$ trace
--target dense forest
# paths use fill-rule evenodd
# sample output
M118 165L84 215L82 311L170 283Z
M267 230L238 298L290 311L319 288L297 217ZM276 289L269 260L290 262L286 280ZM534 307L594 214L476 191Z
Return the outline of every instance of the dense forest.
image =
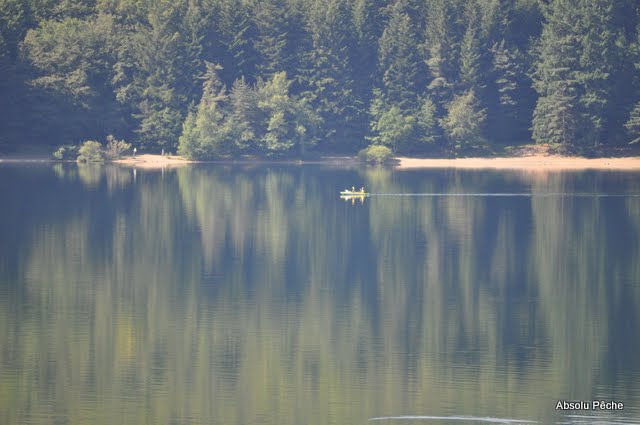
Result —
M385 145L398 154L436 155L495 150L504 146L530 142L547 143L569 152L590 152L604 147L626 145L640 140L640 7L633 0L37 0L0 0L0 151L31 145L78 144L87 139L104 140L110 133L145 151L176 151L190 157L211 158L243 155L302 156L312 153L354 153L370 144Z

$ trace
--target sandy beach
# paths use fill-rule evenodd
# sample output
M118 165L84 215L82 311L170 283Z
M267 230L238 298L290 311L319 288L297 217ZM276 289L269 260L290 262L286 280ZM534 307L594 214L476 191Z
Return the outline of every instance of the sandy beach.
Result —
M130 156L114 161L115 163L133 166L137 168L152 168L173 167L186 165L195 162L186 159L180 156L170 155L141 154L134 157Z
M400 157L396 158L399 162L395 168L400 169L439 168L491 169L545 170L580 170L584 169L613 170L640 170L640 157L593 158L571 157L556 155L531 155L533 156L513 157L485 158L428 159Z
M541 154L537 154L510 157L433 159L425 158L396 157L393 167L400 170L428 168L494 169L524 170L528 171L561 170L584 170L588 169L605 170L635 170L640 171L640 157L588 158ZM152 168L178 167L190 164L208 162L192 161L176 155L169 155L141 154L134 157L130 156L114 161L114 163L141 168ZM359 162L356 157L340 156L332 156L308 161L285 160L244 159L229 161L214 161L210 163L235 164L263 164L267 163L282 164L319 164L338 167L349 167L358 166ZM38 155L0 156L0 163L15 163L54 162L49 158Z
M640 157L594 158L571 157L556 155L534 155L518 157L437 159L397 157L394 169L442 168L487 169L544 170L579 170L583 169L614 170L640 170ZM165 156L145 154L114 161L118 163L143 168L156 168L181 166L198 162L185 159L179 156ZM233 161L233 163L264 163L268 162L277 163L306 164L323 164L335 166L354 166L359 164L355 157L327 157L320 160L306 161L279 161L245 160Z

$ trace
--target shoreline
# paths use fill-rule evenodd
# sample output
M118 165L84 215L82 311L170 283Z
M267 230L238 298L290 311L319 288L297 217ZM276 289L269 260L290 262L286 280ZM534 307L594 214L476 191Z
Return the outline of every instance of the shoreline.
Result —
M640 157L610 157L590 158L539 154L508 157L480 157L441 159L402 157L396 157L390 168L398 170L428 169L445 168L468 169L521 170L535 171L568 170L631 170L640 171ZM359 166L360 162L356 157L342 156L328 156L308 161L294 160L245 159L217 161L192 161L176 155L166 155L142 154L135 157L129 156L111 162L120 165L146 169L163 168L170 168L193 164L249 165L262 164L276 164L307 165L312 164L345 167ZM0 157L0 163L53 163L62 162L45 157L33 155L18 155L12 156Z
M430 159L402 157L395 158L399 161L396 168L404 170L411 169L442 168L514 170L544 171L561 170L631 170L640 171L640 157L610 157L590 158L555 155L537 155L511 157L477 158Z

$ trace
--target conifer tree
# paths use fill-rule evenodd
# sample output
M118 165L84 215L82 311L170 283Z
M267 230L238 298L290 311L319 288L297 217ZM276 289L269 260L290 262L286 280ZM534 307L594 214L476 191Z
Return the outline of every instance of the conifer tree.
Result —
M265 78L271 78L276 72L291 71L295 63L294 48L292 44L290 27L292 12L286 0L257 0L252 3L252 9L257 30L257 35L254 44L255 49L260 56L260 60L258 66L260 75Z
M382 78L383 87L382 92L385 101L404 110L416 107L418 94L423 90L425 72L422 68L422 61L419 55L417 37L413 24L408 14L403 11L401 3L397 3L391 10L391 15L379 43L379 64L383 73Z
M459 57L460 41L456 23L459 12L456 5L446 0L434 0L428 3L425 46L428 67L432 78L427 88L432 92L433 98L439 108L443 108L445 103L452 98L452 87L458 80L457 70L459 69Z
M344 0L317 0L312 11L309 24L313 45L309 58L310 75L307 82L310 92L308 97L312 100L312 104L324 121L325 134L323 139L328 143L339 149L352 139L363 136L363 131L357 127L361 125L358 115L357 100L355 96L353 73L349 52L353 48L355 41L348 30L351 20L349 4Z
M255 144L256 136L254 128L256 122L260 121L259 111L256 105L257 99L255 92L252 88L246 81L244 77L235 81L229 95L231 111L231 117L235 142L238 152L252 151L257 152Z
M480 23L479 11L477 5L472 1L467 4L467 11L466 15L467 25L465 33L463 37L460 49L460 81L463 88L467 90L473 88L476 93L481 95L485 87L483 71L483 60L481 52L482 37L479 25Z
M188 158L199 159L212 159L233 154L233 142L231 125L228 121L225 109L225 103L228 98L225 87L219 77L217 72L221 69L219 65L206 63L207 71L203 77L202 96L196 111L189 113L182 127L182 134L179 139L178 153Z
M257 53L253 44L257 34L257 29L255 23L251 18L251 11L246 3L236 0L222 0L220 6L220 12L218 28L220 33L220 44L224 51L221 60L223 68L221 75L224 81L232 81L238 78L244 77L251 81L255 80L257 62L256 58Z
M588 125L583 135L585 145L594 146L604 142L604 131L608 124L610 103L613 89L612 78L620 67L618 47L616 43L619 30L612 25L615 5L615 0L581 0L581 20L579 29L581 44L580 68L577 74L577 78L583 89L580 100Z
M524 71L525 58L516 48L509 49L503 39L500 43L494 45L491 51L493 57L492 78L492 88L495 92L496 99L493 104L489 104L487 117L488 127L492 129L492 136L496 141L504 143L511 143L529 140L530 136L528 129L532 114L530 102L531 96L529 87L531 83Z
M456 152L481 149L485 147L486 143L486 139L484 135L484 126L486 118L486 110L479 105L477 99L473 90L469 90L463 94L458 96L448 105L446 117L443 119L441 124L445 131L450 141L451 148Z
M537 60L535 65L534 86L540 96L534 113L533 136L537 142L562 143L566 149L590 149L602 141L603 130L607 125L607 110L612 96L610 80L617 56L614 32L610 25L613 11L612 0L556 0L551 5L548 21L543 30L537 49Z
M357 97L364 102L363 108L366 108L370 101L372 93L371 89L378 77L378 42L384 29L384 21L381 12L383 5L383 0L355 0L353 8L353 23L355 31L355 52L351 55L354 59L353 61L354 73L359 77L355 79Z
M539 42L536 48L537 60L535 64L534 81L534 87L539 95L533 118L533 137L536 142L560 144L567 148L577 142L578 130L580 125L579 94L579 87L576 72L580 65L580 60L579 56L580 48L577 32L579 24L579 12L571 0L557 0L552 3L547 23L544 28Z
M204 23L198 19L202 12L198 3L187 0L174 1L164 0L156 0L156 4L148 10L149 27L139 30L133 39L135 48L132 53L135 70L131 80L132 102L138 105L138 111L133 115L140 121L136 131L141 146L151 149L163 148L169 150L175 149L188 105L196 98L197 88L197 79L201 65L200 53Z
M634 144L640 142L640 102L635 104L635 105L629 116L629 118L625 124L625 127L632 139L629 143Z

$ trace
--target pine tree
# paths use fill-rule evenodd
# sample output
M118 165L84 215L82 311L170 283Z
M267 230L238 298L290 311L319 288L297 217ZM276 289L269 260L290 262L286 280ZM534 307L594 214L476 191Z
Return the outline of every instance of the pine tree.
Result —
M260 75L266 78L272 77L275 73L283 71L290 71L295 63L294 50L290 37L290 18L291 12L288 4L286 0L255 0L252 5L252 9L254 16L254 21L257 27L257 36L255 40L255 49L260 56L258 67Z
M581 119L579 108L579 87L576 72L579 67L579 54L580 50L579 41L576 33L579 23L579 13L571 0L556 0L551 6L551 10L540 40L536 47L537 59L533 76L534 86L539 95L533 118L533 139L539 143L562 144L566 149L578 142L577 137Z
M271 156L280 156L291 155L297 150L299 156L304 157L308 149L314 146L316 139L313 129L319 124L317 115L309 108L304 99L300 99L290 94L290 87L292 83L287 77L285 71L274 74L271 80L265 82L259 80L256 89L257 103L265 119L261 129L256 132L261 135L260 141L265 154Z
M356 0L353 7L353 22L356 38L355 52L352 56L355 73L358 77L355 82L358 96L367 106L370 101L372 93L371 88L378 77L378 59L377 55L378 47L378 42L384 29L384 23L381 11L383 4L383 0Z
M619 67L618 47L615 45L619 30L612 25L615 0L581 0L581 20L579 29L581 44L580 69L577 75L578 81L583 88L580 100L588 125L583 135L584 144L597 145L604 142L604 131L608 124L608 112L612 96L612 78Z
M460 48L460 81L463 88L467 90L473 88L475 92L481 95L485 86L483 71L482 44L482 38L479 26L479 11L477 5L472 1L468 3L466 16L467 26Z
M256 139L256 134L254 130L254 123L260 121L259 111L257 107L257 97L255 92L247 82L243 76L234 82L229 98L231 109L231 115L237 148L239 152L250 150L253 148L254 152L256 147L251 145Z
M428 3L425 46L426 50L427 64L432 77L428 87L438 107L443 108L445 103L453 96L452 88L458 79L457 70L458 70L460 42L456 24L459 12L455 5L447 0L434 0Z
M492 129L492 138L501 143L511 143L529 140L530 136L528 129L532 115L532 107L529 103L532 97L529 87L531 83L524 71L524 65L525 61L522 54L516 49L508 49L504 40L493 46L491 51L493 58L492 81L492 90L494 90L495 101L488 108L488 127Z
M225 87L218 75L218 71L221 69L219 65L206 63L207 70L203 78L202 91L202 96L195 113L191 112L186 118L182 127L182 134L179 139L178 153L192 159L212 159L230 155L234 153L234 140L232 136L232 126L228 119L228 114L225 103L228 98Z
M133 38L133 52L131 52L134 70L130 85L131 96L129 101L138 106L138 111L133 114L140 121L137 130L139 145L148 149L158 149L173 150L176 146L188 105L195 100L198 92L197 81L201 66L202 35L205 24L199 18L203 10L196 1L190 0L171 1L167 0L157 0L155 5L148 10L149 26L138 31Z
M220 6L220 12L218 28L220 32L220 40L221 48L225 50L221 60L223 67L221 74L224 81L232 81L243 76L251 81L255 81L256 71L256 52L253 43L257 35L257 29L255 23L251 18L249 6L243 2L236 0L222 0Z
M631 138L630 144L635 144L640 142L640 102L637 95L631 100L635 102L632 109L628 114L627 119L624 125L628 136ZM630 57L630 61L634 63L635 73L634 74L635 80L631 82L636 88L637 93L637 87L640 86L640 28L639 26L636 41L629 46L628 53Z
M436 117L436 107L434 103L430 98L426 97L420 101L420 106L417 112L416 122L417 136L416 138L418 143L415 149L418 152L425 152L426 149L433 149L433 145L439 141L440 137L440 131Z
M372 136L368 138L375 145L381 145L386 146L396 153L402 150L402 144L407 142L411 139L415 132L415 118L405 113L396 105L389 106L384 102L382 94L379 90L375 90L370 113L372 117L370 124Z
M486 110L479 105L473 90L470 90L455 98L448 106L447 116L442 120L441 124L445 131L451 143L451 148L456 152L471 150L483 149L486 144L486 140L484 136L484 126L486 118Z
M422 62L418 50L417 37L414 30L414 26L408 14L407 15L397 3L392 9L390 18L381 38L379 48L379 63L383 73L383 88L382 92L385 101L404 110L416 107L418 93L422 92L422 86L425 72L422 68Z
M628 143L633 144L640 142L640 101L634 107L630 114L628 121L625 123L625 127L632 138L632 140Z
M0 34L0 75L6 76L0 80L0 117L2 117L0 121L2 124L0 127L0 151L8 145L9 133L8 127L11 108L10 86L7 80L8 78L13 72L9 58L9 53L1 31Z
M544 28L537 50L538 56L535 66L534 87L540 96L534 115L534 139L539 142L562 143L566 149L589 149L601 142L603 138L603 129L607 127L607 112L612 96L611 74L616 66L617 48L615 44L616 35L611 27L613 12L612 0L557 0L552 3L548 21Z
M307 83L310 91L308 97L324 122L325 133L323 138L327 144L335 149L343 149L346 144L363 135L363 130L357 127L361 125L358 115L358 109L357 100L354 96L354 87L353 70L350 59L349 54L355 43L348 30L351 19L349 6L345 0L317 0L310 16L309 28L312 36L313 46L308 59L310 72Z

